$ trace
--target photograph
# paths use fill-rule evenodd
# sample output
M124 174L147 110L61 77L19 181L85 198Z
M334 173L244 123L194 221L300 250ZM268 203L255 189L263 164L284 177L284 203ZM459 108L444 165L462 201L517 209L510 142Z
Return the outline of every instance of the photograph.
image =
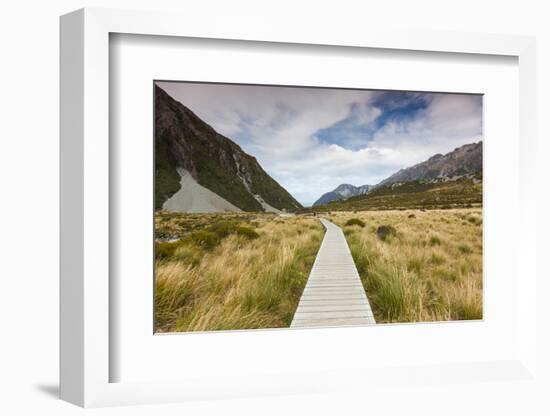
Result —
M312 328L475 320L483 320L483 94L220 83L157 80L153 81L154 134L154 333L167 333L288 328Z

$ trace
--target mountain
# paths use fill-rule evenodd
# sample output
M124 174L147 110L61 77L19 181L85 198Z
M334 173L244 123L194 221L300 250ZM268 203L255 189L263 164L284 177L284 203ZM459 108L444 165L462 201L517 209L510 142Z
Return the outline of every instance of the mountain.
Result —
M411 209L440 209L478 206L482 205L482 177L479 173L471 176L467 175L452 179L444 178L429 180L417 180L405 182L398 182L375 188L365 195L361 195L342 200L333 201L327 204L315 207L314 211L351 211L374 210Z
M293 210L301 208L300 204L280 185L266 173L255 158L242 150L240 146L228 138L218 133L189 109L171 97L161 87L155 86L155 207L184 212L220 211L264 211Z
M371 189L371 185L364 185L357 187L353 185L347 184L341 184L336 188L332 191L324 194L312 205L315 206L326 204L333 201L344 200L354 196L363 195L367 193Z
M334 191L326 194L317 202L316 210L328 211L337 210L394 209L419 208L440 208L465 207L482 204L482 141L475 143L463 145L444 155L436 154L425 161L408 168L402 169L376 185L368 188L366 193L346 197L342 197Z
M482 171L482 141L475 143L463 145L444 155L440 154L436 154L425 161L408 168L402 169L376 185L376 188L393 183L420 180L432 180L438 178L452 178L475 174Z
M444 155L440 154L436 154L425 161L408 168L402 169L374 186L366 185L359 187L347 184L342 184L332 191L324 194L313 204L314 207L336 201L341 201L362 195L370 194L377 189L393 184L410 182L415 181L428 181L442 179L448 180L477 174L482 171L482 141L475 143L463 145Z

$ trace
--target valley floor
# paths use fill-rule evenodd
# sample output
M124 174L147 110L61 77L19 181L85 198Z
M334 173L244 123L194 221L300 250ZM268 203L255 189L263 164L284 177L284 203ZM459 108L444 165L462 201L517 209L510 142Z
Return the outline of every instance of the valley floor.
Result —
M325 216L343 228L355 262L373 310L377 323L402 322L415 322L482 319L482 296L483 292L482 265L482 208L467 209L383 211L337 212Z
M342 228L374 314L377 323L465 320L482 318L482 208L477 208L430 210L344 211L313 215L280 215L263 213L179 214L162 211L155 214L156 248L155 304L155 327L157 332L176 332L289 327L294 315L324 234L319 217L324 217Z

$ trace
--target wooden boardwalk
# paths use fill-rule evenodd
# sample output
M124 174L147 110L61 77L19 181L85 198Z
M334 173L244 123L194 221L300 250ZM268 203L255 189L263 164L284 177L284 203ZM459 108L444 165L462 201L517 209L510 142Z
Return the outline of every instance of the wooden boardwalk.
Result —
M302 327L318 327L356 325L367 325L376 323L368 300L342 230L336 225L325 219L320 219L325 228L326 232L291 324L291 328Z

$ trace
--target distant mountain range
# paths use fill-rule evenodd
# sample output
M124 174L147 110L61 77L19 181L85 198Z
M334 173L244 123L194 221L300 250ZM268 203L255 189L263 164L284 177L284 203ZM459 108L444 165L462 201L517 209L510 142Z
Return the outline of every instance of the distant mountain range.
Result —
M394 184L398 184L419 181L430 181L439 182L443 180L455 180L469 176L478 175L482 172L482 141L475 143L463 145L444 155L440 154L436 154L425 161L408 168L402 169L374 186L370 185L365 185L357 187L347 184L340 185L334 190L324 194L312 205L317 206L326 204L337 201L344 201L357 196L369 194L381 188Z
M364 185L357 187L353 185L349 184L342 184L335 188L334 190L324 194L312 205L315 206L326 204L333 201L341 200L345 200L349 198L354 196L363 195L369 192L372 187L371 185Z
M444 155L440 154L436 154L425 161L408 168L400 170L386 179L377 184L376 187L398 182L405 182L417 180L430 180L440 178L448 178L459 177L467 175L472 175L482 171L482 141L475 143L463 145Z
M295 210L303 207L285 189L266 173L255 158L243 151L241 147L231 140L218 133L189 109L171 97L161 87L155 86L155 209L167 209L178 212L249 211L266 211Z

